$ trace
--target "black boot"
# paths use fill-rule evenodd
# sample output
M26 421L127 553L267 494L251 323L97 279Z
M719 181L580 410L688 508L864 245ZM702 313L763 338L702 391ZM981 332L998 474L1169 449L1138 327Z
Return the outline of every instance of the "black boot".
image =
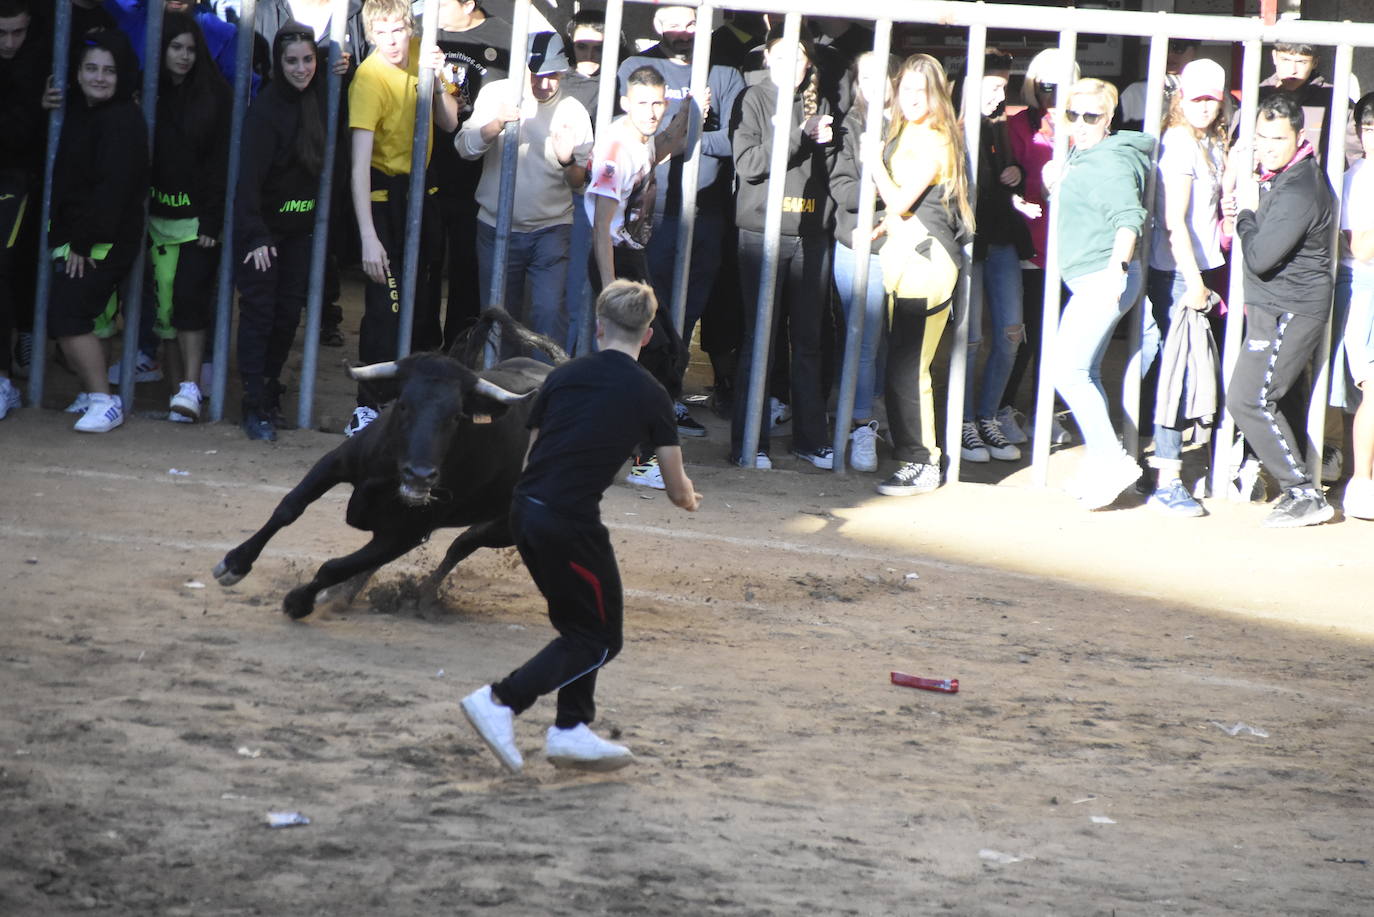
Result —
M275 429L291 429L291 425L287 421L281 409L282 398L287 388L276 379L265 379L262 401L262 411Z
M270 418L264 411L260 400L249 396L245 396L242 403L242 417L241 426L247 437L251 440L266 441L271 442L276 440L277 434Z
M344 337L340 329L343 318L343 310L338 304L326 304L322 310L320 330L320 343L325 346L342 347L345 342Z

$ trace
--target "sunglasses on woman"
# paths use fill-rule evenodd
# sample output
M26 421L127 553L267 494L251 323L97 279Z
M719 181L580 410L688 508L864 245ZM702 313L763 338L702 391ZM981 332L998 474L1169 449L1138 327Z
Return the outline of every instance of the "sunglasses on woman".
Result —
M1091 126L1097 124L1105 115L1104 113L1086 112L1079 112L1071 109L1065 110L1065 117L1069 123L1076 123L1081 116L1084 123Z

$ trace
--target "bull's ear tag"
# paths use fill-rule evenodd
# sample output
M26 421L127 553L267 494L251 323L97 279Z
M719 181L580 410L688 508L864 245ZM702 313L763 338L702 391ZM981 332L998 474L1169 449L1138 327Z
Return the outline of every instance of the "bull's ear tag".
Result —
M471 421L475 424L489 424L492 422L492 418L490 414L474 414Z

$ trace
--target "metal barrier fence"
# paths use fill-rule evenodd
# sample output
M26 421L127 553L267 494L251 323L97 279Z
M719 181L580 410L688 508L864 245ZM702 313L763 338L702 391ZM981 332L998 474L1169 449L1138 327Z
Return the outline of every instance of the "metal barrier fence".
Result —
M1171 38L1237 42L1243 45L1239 142L1252 143L1262 45L1282 41L1335 47L1333 102L1329 122L1327 177L1339 192L1344 168L1343 145L1353 47L1374 47L1374 24L1292 20L1266 24L1258 19L961 2L957 0L904 0L898 12L891 0L848 0L842 14L874 23L874 53L887 58L894 20L968 29L963 110L978 113L988 28L1057 33L1065 60L1073 61L1080 32L1149 38L1145 129L1158 140L1166 49ZM328 222L333 183L341 79L331 68L342 46L349 0L333 0L328 86L327 162L321 174L310 276L298 422L309 427L313 408ZM756 308L753 372L747 388L748 412L742 455L754 455L766 400L764 375L774 295L782 208L782 182L771 182L767 198L762 275ZM715 4L682 0L607 0L596 136L609 129L616 93L620 35L625 2L696 7L698 18L690 82L692 99L705 97ZM399 357L408 352L415 297L425 159L435 74L426 67L420 73L400 309ZM1032 483L1046 486L1054 399L1052 372L1060 303L1056 232L1050 231L1032 449ZM945 438L949 482L959 478L972 251L970 243L957 289L949 374ZM701 151L699 118L693 120L683 172L682 204L670 310L680 331L684 323ZM211 419L222 418L231 321L232 195L226 208L217 304ZM491 295L493 302L504 301L511 217L516 192L517 124L503 128L502 176ZM854 308L847 323L834 438L834 470L843 473L863 328L862 308ZM241 0L229 175L236 176L240 158L239 136L248 97L256 0ZM1134 455L1139 446L1141 295L1127 319L1129 358L1123 384L1125 446ZM834 16L834 0L730 0L730 10L784 14L784 36L797 37L803 16ZM1316 384L1308 415L1307 434L1314 475L1320 475L1330 328L1316 359ZM34 333L40 345L45 340L51 268L47 262L47 228L53 160L50 155L45 175ZM530 0L516 0L512 21L510 82L516 105L524 98ZM140 296L127 296L120 392L131 406ZM1225 410L1215 440L1211 485L1219 493L1232 476L1233 420ZM54 85L66 90L71 21L69 5L58 3L54 23ZM788 129L773 131L772 175L784 171L792 99L780 92L774 123ZM1229 386L1242 335L1243 309L1232 307L1227 317L1223 349L1223 377ZM855 250L854 302L865 302L870 245L860 239ZM569 306L582 311L577 352L589 351L594 321L590 299ZM45 347L35 347L29 390L30 403L41 403ZM964 118L965 144L971 158L978 154L981 118ZM424 46L434 42L438 0L424 0ZM156 68L150 65L144 98L151 134L155 118ZM872 144L881 134L881 107L870 106L863 142ZM60 108L49 115L49 148L55 151L63 121ZM157 48L162 17L148 16L146 47ZM1244 303L1240 270L1232 270L1229 303ZM858 225L871 224L875 198L869 192L862 202ZM976 162L968 162L969 195L974 205L978 191ZM1055 131L1054 158L1063 159L1066 149L1065 131ZM1055 107L1062 109L1071 79L1059 79ZM881 75L864 88L867 98L882 98ZM1137 256L1147 266L1149 233L1145 232ZM1047 219L1054 228L1060 204L1051 198ZM141 267L130 281L132 294L143 284ZM1239 264L1241 241L1235 239L1230 263ZM872 178L863 164L860 184L871 189Z

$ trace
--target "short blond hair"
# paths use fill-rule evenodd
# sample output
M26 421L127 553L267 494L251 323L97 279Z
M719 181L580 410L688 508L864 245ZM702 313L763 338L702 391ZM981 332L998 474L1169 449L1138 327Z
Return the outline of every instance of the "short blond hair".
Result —
M1038 104L1035 89L1037 83L1042 83L1058 85L1071 70L1071 82L1079 81L1082 73L1077 62L1067 59L1060 48L1054 47L1045 49L1035 55L1028 66L1022 85L1021 95L1023 103L1030 108L1036 108Z
M607 331L616 330L624 335L638 339L649 327L657 311L658 305L652 286L639 282L625 279L617 279L605 287L598 297L596 303L596 315L608 326Z
M1075 82L1069 89L1065 97L1065 103L1066 111L1071 105L1072 99L1076 96L1091 96L1103 102L1106 117L1110 120L1117 106L1118 100L1118 92L1114 84L1095 78L1082 78Z
M388 20L402 20L413 35L415 22L410 0L366 0L362 9L362 16L366 37L371 41L373 27L376 22Z

